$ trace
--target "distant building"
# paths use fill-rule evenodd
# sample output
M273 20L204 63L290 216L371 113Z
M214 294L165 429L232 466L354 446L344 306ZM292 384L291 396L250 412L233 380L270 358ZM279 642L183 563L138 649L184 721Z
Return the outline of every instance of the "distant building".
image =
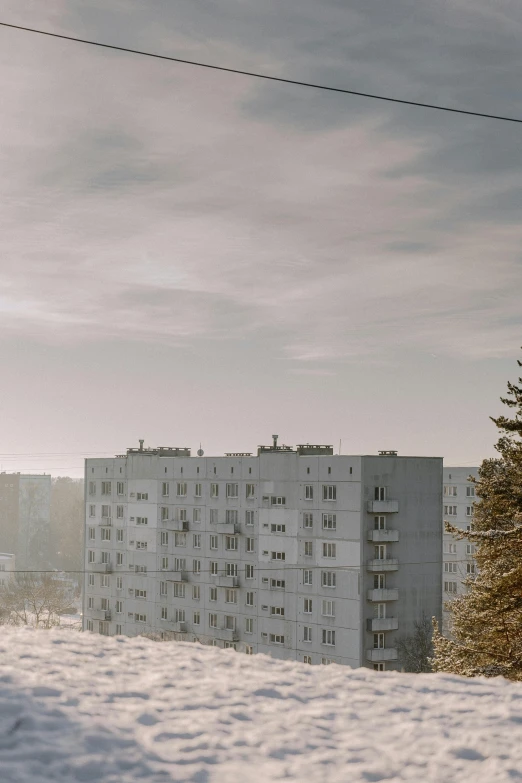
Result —
M16 560L13 554L4 553L0 553L0 587L5 586L8 580L13 576L15 572L15 568Z
M398 456L394 451L372 456L334 455L331 446L278 446L275 435L273 445L259 448L257 455L236 453L218 457L192 457L188 448L131 449L114 459L86 459L85 581L83 615L84 629L107 635L151 633L191 641L316 664L335 663L379 669L401 669L396 644L398 636L409 636L423 613L440 617L442 598L442 507L442 459Z
M463 530L469 529L471 523L475 498L475 485L468 480L470 475L478 479L478 467L444 467L443 474L443 530L446 521ZM450 534L444 532L443 539L443 602L445 603L466 592L466 586L463 581L476 573L474 554L474 545L465 540L457 540ZM443 631L447 633L451 630L449 624L451 613L443 609Z
M51 494L51 475L37 475L2 472L0 476L0 550L13 553L16 557L18 570L47 569L49 561L50 500Z

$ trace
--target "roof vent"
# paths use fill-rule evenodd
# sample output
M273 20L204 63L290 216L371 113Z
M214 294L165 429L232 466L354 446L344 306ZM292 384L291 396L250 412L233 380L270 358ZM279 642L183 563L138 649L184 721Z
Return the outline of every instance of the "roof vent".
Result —
M382 451L379 451L378 454L380 456L397 456L398 454L398 452L394 450L386 450Z

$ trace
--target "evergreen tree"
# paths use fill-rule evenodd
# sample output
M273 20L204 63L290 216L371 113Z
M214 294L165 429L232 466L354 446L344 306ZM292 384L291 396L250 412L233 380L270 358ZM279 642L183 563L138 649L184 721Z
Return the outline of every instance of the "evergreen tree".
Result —
M478 500L475 504L470 532L463 532L447 523L446 530L461 539L465 538L475 545L478 573L466 580L467 592L448 603L447 607L451 612L451 639L443 638L435 622L433 667L435 671L446 671L468 676L502 676L514 680L522 680L522 378L518 378L519 385L508 382L508 395L500 400L513 412L512 417L502 416L492 419L501 434L495 448L499 456L482 462L475 485Z

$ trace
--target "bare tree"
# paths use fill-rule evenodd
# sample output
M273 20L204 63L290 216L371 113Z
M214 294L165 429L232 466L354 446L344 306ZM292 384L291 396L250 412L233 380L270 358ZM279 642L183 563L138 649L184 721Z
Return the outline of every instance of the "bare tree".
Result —
M421 619L414 622L414 630L412 635L402 638L397 641L397 647L400 659L406 672L419 673L427 673L432 671L431 659L433 656L433 645L432 638L433 630L431 620L423 613Z
M32 625L43 628L48 628L59 624L59 616L64 613L74 611L75 595L75 590L69 583L48 574L20 573L8 581L0 591L0 622L17 625Z

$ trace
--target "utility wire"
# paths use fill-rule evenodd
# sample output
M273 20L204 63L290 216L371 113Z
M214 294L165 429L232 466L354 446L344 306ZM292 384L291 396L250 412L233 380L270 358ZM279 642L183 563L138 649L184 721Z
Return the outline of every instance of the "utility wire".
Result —
M23 26L0 22L0 26L77 43L85 44L111 50L139 55L156 59L250 77L275 82L343 94L356 96L399 104L424 108L464 115L515 123L522 123L522 118L492 114L396 98L337 87L302 81L249 71L175 57L100 42L66 35Z

